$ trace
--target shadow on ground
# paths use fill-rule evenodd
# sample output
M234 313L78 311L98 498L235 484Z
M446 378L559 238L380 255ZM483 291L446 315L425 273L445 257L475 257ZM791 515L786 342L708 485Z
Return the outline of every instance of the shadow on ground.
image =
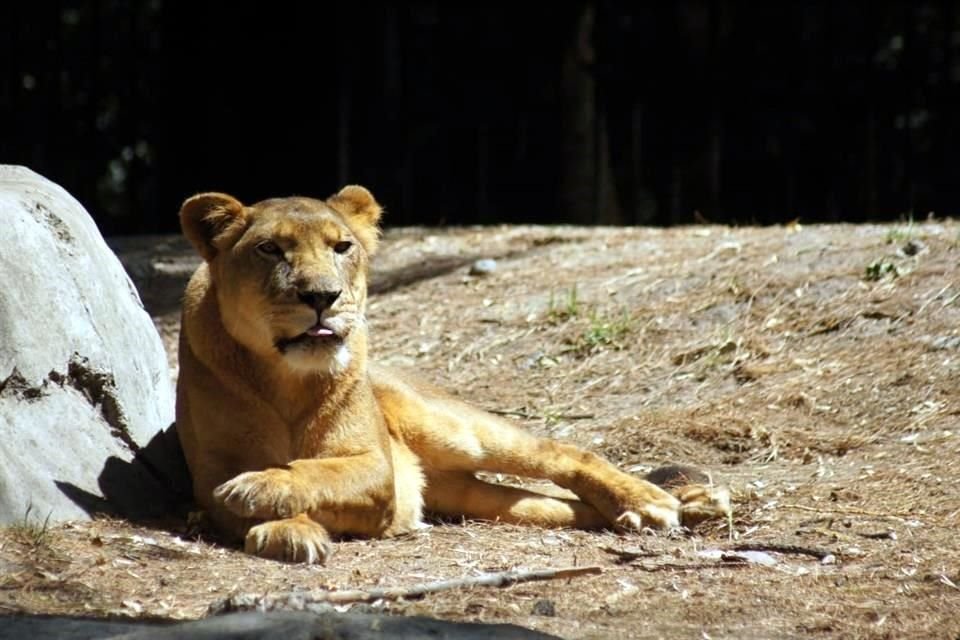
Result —
M107 459L98 477L98 484L102 495L97 495L67 482L56 481L58 488L70 499L90 515L105 515L119 517L138 523L154 523L173 520L183 523L192 500L192 486L188 470L178 438L175 423L159 432L128 461L112 456Z

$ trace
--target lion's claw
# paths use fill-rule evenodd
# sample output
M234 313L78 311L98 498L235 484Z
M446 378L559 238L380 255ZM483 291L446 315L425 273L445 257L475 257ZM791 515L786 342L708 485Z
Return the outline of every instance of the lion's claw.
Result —
M270 469L262 471L245 472L222 484L213 491L214 498L235 514L242 517L265 519L288 518L300 513L308 511L308 506L290 471L283 469Z
M324 564L332 553L333 547L328 533L322 526L311 520L305 515L301 514L296 517L266 522L251 528L247 534L244 547L245 552L264 558L288 562L300 562L310 564Z
M635 532L648 528L670 529L677 528L680 524L679 511L674 507L659 505L652 502L635 510L629 510L622 513L615 521L616 530Z
M730 520L732 516L732 509L729 492L726 488L709 485L688 485L675 489L672 493L681 501L680 512L680 519L683 526L690 528L706 520L724 518Z

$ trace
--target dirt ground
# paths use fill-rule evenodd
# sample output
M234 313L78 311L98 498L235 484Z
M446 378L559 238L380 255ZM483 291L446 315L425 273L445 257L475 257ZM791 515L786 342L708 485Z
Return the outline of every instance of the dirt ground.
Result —
M0 531L0 613L30 612L175 618L200 618L211 603L232 594L402 586L508 570L597 565L603 573L566 580L450 591L414 600L375 603L382 610L460 620L511 622L569 638L957 638L960 633L960 474L960 224L943 220L880 226L689 227L676 229L513 227L390 231L378 259L369 314L374 358L420 375L485 408L506 412L537 434L566 439L606 455L624 468L639 474L668 461L695 464L732 491L735 512L733 532L718 521L686 533L626 535L537 529L486 523L441 523L399 540L342 542L326 567L291 566L253 558L192 534L183 519L150 526L106 519L45 527L34 521ZM116 243L175 360L178 292L195 261L178 238L139 238ZM496 258L497 269L486 275L470 275L470 265L478 258Z

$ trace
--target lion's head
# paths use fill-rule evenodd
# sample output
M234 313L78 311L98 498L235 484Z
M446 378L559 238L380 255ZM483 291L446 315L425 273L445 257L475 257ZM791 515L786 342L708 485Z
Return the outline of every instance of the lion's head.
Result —
M211 287L215 292L222 323L232 338L248 349L264 357L279 359L297 370L338 372L346 369L356 348L365 348L366 331L364 315L367 293L367 267L379 239L378 224L382 210L368 190L359 186L349 186L325 201L301 197L273 199L246 206L231 196L219 193L202 193L186 200L179 215L184 233L207 263Z

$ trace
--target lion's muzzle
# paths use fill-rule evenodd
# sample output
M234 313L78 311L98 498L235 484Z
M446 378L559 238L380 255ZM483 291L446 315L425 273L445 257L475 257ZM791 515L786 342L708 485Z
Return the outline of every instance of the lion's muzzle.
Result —
M340 296L343 291L339 289L319 289L315 290L303 290L298 292L297 296L300 301L314 309L320 316L324 311L332 306Z

